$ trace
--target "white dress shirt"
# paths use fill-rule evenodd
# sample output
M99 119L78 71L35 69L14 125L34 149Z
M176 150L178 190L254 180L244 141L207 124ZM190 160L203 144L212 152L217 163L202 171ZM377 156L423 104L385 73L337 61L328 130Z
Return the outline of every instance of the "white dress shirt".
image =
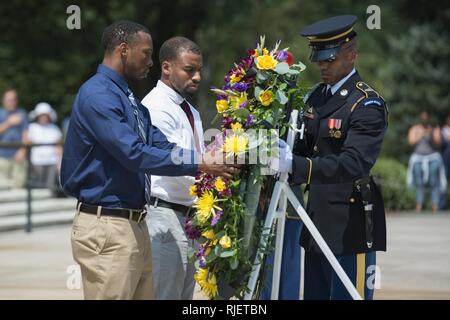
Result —
M182 96L161 81L158 81L157 86L150 91L141 102L149 110L151 118L152 124L161 130L165 135L169 141L182 148L194 150L204 153L204 147L203 128L199 112L190 104L189 105L194 118L194 123L196 135L193 134L188 118L180 105L184 100ZM190 206L194 203L195 197L190 196L189 192L189 188L195 181L194 177L187 176L175 177L159 176L151 175L151 195L169 202ZM198 137L197 144L194 137ZM200 150L197 150L196 144L199 146Z
M333 96L337 90L338 91L341 86L356 72L355 68L353 68L351 72L346 76L339 81L333 85L327 85L327 91L331 86L331 92Z

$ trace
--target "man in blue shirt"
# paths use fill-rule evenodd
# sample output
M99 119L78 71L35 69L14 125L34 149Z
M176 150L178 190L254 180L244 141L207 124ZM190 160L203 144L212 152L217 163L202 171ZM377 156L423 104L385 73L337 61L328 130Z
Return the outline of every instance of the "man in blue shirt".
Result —
M230 177L239 170L235 165L207 164L213 155L200 156L193 151L179 148L169 141L152 123L147 109L136 99L128 86L128 82L146 77L153 63L151 59L153 48L150 32L145 27L133 22L121 21L108 26L103 33L102 42L105 51L103 62L97 69L97 73L82 85L75 100L64 148L61 172L61 182L65 193L78 198L77 213L73 222L72 245L74 259L80 263L85 299L153 299L151 252L149 235L145 221L145 205L149 202L150 190L150 174L169 176L195 176L199 171Z
M19 143L23 142L23 138L28 126L27 115L25 111L18 107L18 98L16 90L12 89L9 89L4 92L2 101L3 106L0 110L0 143ZM23 187L25 182L25 149L13 148L0 148L0 170L4 178L11 180L16 187Z

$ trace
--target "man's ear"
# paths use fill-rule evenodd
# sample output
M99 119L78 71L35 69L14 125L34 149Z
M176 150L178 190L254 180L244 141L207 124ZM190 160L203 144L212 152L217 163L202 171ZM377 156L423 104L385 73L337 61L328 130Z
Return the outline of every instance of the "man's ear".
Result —
M161 71L163 75L168 76L170 75L171 63L168 61L163 61L161 65Z
M129 50L129 48L127 44L125 43L121 43L118 47L120 54L123 57L127 57Z
M358 57L358 52L355 50L354 49L351 53L351 57L352 63L355 63Z

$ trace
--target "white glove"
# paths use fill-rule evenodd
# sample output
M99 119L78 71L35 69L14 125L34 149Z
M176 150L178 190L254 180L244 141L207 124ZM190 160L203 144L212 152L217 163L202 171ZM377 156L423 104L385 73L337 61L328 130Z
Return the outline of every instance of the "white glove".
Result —
M270 169L276 172L281 173L292 173L292 165L293 157L292 152L290 147L284 140L280 139L279 142L279 153L275 152L273 156L269 160L269 165Z

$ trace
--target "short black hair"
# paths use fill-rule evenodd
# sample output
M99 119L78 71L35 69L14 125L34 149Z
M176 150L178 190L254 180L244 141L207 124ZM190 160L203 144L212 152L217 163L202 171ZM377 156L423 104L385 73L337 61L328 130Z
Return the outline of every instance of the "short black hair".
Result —
M122 20L122 21L115 22L107 27L105 29L102 35L102 46L105 52L108 53L114 50L116 47L122 43L131 44L134 40L135 36L138 32L142 31L150 35L150 31L144 26L140 24L134 22Z
M178 37L173 37L165 41L162 45L159 52L159 60L162 65L162 61L172 61L176 59L181 52L185 51L194 53L202 56L202 52L200 48L196 43L189 39L184 37L176 36Z

